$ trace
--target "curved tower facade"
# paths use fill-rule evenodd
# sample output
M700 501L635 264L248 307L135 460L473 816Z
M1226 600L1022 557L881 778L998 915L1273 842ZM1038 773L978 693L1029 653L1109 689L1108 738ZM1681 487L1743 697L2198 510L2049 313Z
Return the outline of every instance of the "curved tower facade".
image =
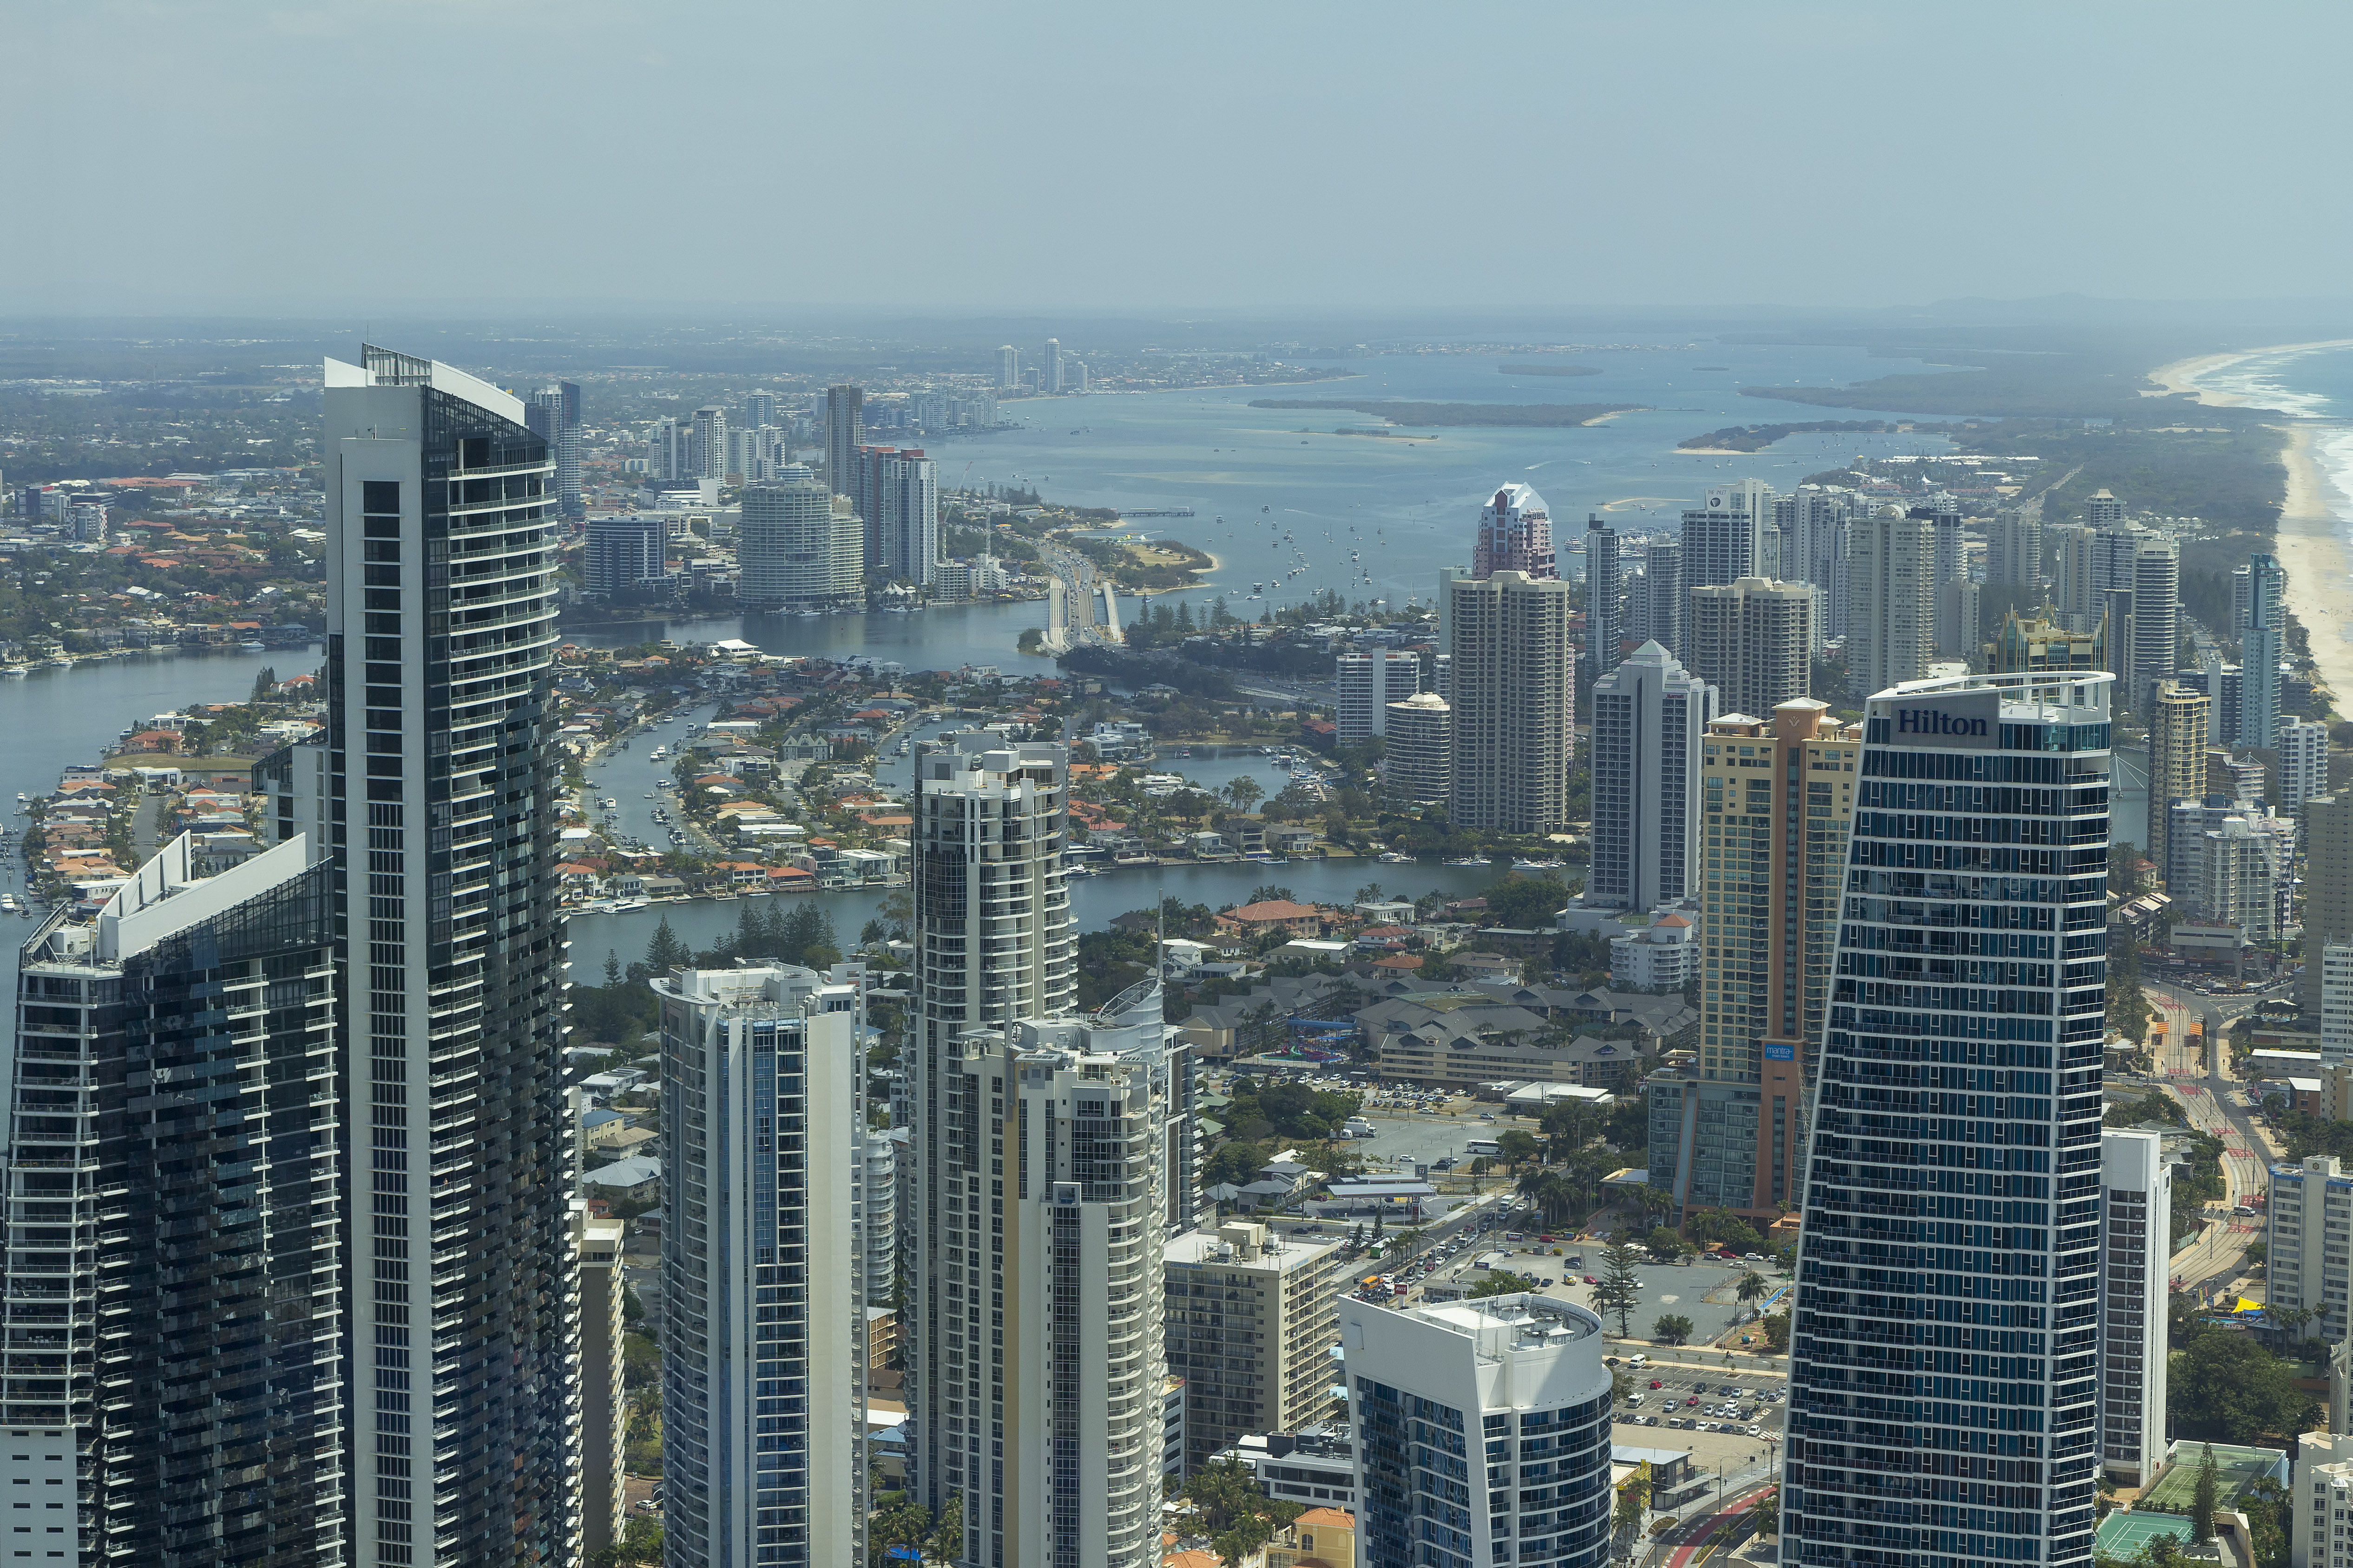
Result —
M778 479L744 487L737 541L740 572L739 596L747 606L759 609L814 608L859 597L861 584L862 527L853 512L837 509L836 498L803 464L784 467Z

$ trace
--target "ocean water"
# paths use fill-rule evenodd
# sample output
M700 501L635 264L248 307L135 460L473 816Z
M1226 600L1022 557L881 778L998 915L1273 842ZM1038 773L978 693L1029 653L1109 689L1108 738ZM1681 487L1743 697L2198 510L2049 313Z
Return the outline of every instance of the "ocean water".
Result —
M1480 504L1502 483L1525 481L1546 499L1559 547L1597 511L1622 531L1672 531L1707 483L1756 476L1779 489L1859 455L1947 449L1935 434L1806 434L1745 458L1678 452L1677 442L1725 426L1902 417L1885 411L1823 408L1739 395L1742 385L1828 385L1946 367L1836 347L1727 345L1696 338L1554 353L1388 355L1336 363L1353 378L1298 385L1022 400L1000 405L1019 428L932 445L944 488L988 483L1033 489L1057 502L1124 509L1193 509L1194 518L1137 520L1138 531L1208 550L1220 562L1197 602L1222 593L1239 612L1256 584L1274 606L1336 591L1348 599L1431 600L1440 566L1468 562ZM1395 438L1336 433L1378 426L1377 415L1352 410L1250 408L1253 399L1640 405L1598 426L1551 429L1399 426ZM1504 375L1502 365L1533 362L1589 365L1602 374L1577 377Z

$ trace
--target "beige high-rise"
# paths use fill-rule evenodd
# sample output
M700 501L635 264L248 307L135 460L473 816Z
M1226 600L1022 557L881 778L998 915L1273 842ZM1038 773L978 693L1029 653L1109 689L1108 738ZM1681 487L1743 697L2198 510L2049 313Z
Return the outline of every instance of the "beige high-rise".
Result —
M1567 822L1568 788L1574 760L1576 645L1571 629L1571 584L1504 570L1486 578L1447 582L1454 749L1449 814L1457 826L1524 834L1544 833Z
M2162 878L2168 864L2170 807L2176 801L2196 801L2202 796L2205 770L2205 744L2211 699L2168 680L2159 682L2149 713L2150 762L2145 850Z
M1902 509L1891 505L1854 523L1850 558L1850 614L1847 648L1851 689L1863 699L1900 683L1926 678L1934 645L1934 582L1936 527L1933 518L1905 516Z
M1796 1201L1801 1174L1809 1064L1828 1007L1845 858L1861 752L1861 728L1842 726L1818 700L1796 699L1777 706L1768 720L1727 716L1708 725L1703 772L1706 868L1704 876L1702 1081L1755 1086L1754 1106L1729 1102L1725 1137L1736 1122L1754 1129L1754 1149L1730 1147L1710 1161L1704 1131L1691 1139L1694 1166L1715 1165L1728 1177L1746 1166L1747 1178L1692 1197L1691 1176L1678 1158L1675 1192L1689 1205L1718 1202L1756 1217L1777 1215L1778 1205Z
M1282 1234L1255 1222L1229 1219L1213 1233L1195 1230L1168 1239L1164 1257L1168 1372L1185 1379L1186 1471L1189 1473L1250 1432L1292 1432L1323 1418L1333 1400L1329 1351L1337 1332L1335 1303L1343 1261L1340 1239Z
M1694 676L1718 688L1720 708L1725 713L1763 718L1786 700L1810 696L1813 591L1809 584L1746 576L1730 584L1696 586L1691 589L1687 666Z

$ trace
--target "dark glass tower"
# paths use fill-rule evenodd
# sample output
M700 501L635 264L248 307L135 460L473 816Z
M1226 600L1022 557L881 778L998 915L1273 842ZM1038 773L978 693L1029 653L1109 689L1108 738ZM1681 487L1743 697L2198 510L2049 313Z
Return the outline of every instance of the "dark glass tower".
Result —
M329 540L328 736L322 820L341 899L338 937L347 956L353 1559L358 1566L569 1562L578 1555L574 1258L567 1233L568 1158L558 1033L565 951L554 875L558 782L550 744L554 624L553 455L517 399L451 367L367 346L362 366L328 363L323 464Z
M342 1265L343 1145L330 869L311 865L300 837L216 878L196 879L185 836L167 846L102 907L64 906L25 944L20 967L7 1185L5 1422L13 1463L9 1548L16 1560L189 1568L326 1568L349 1563L343 1517L348 1436L343 1392L347 1300Z
M2097 1450L2102 1055L2110 779L2109 674L2073 672L1964 677L1903 683L1869 700L1804 1199L1791 1341L1781 1561L1850 1568L1956 1568L1986 1563L2088 1563L2092 1558Z

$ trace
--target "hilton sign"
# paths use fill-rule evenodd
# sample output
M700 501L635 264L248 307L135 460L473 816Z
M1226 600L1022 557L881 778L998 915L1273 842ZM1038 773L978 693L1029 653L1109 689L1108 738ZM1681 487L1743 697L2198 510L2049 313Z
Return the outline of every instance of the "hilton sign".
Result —
M1902 734L1929 734L1962 737L1984 737L1989 732L1986 719L1955 715L1941 710L1905 709L1897 712L1897 733Z
M2000 716L2000 692L1988 689L1962 689L1923 696L1903 704L1890 704L1890 745L1978 750L1991 743Z

